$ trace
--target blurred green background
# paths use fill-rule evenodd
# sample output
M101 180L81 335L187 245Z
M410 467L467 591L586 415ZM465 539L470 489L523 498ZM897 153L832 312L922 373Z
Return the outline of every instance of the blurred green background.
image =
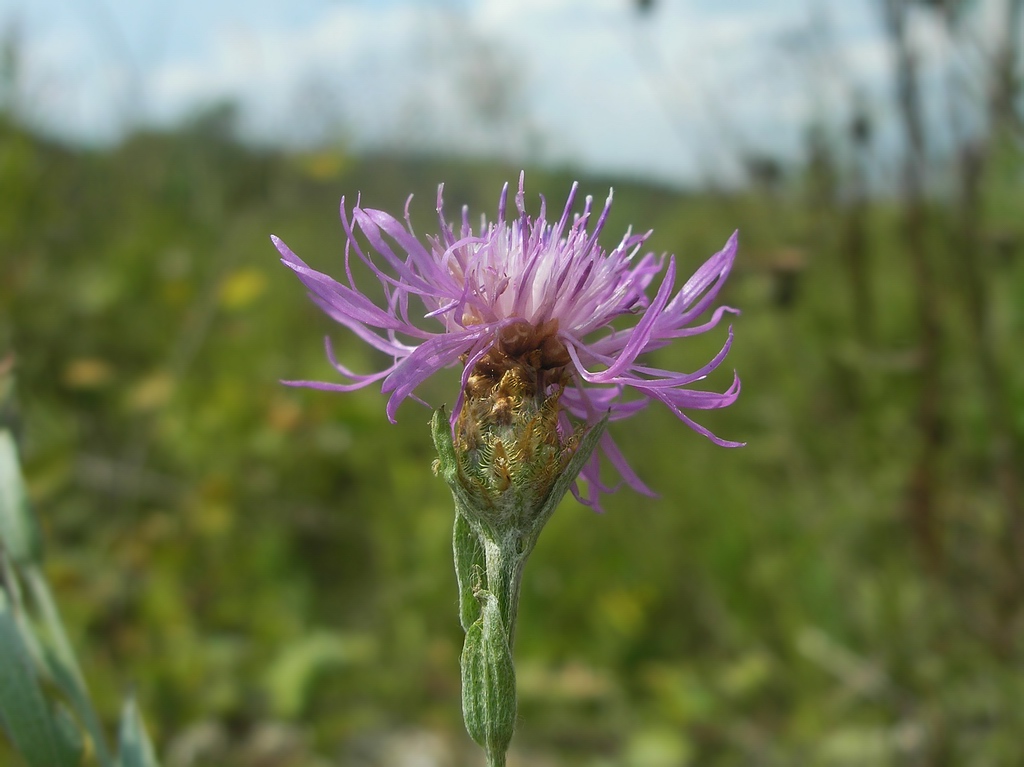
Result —
M985 143L956 156L948 195L915 187L913 142L905 153L906 185L869 193L857 169L873 148L857 120L829 135L809 132L805 160L790 165L750 157L746 184L681 191L622 179L582 176L582 190L600 200L615 185L607 246L628 226L653 229L652 250L675 253L687 275L739 228L740 258L721 300L741 308L732 355L710 384L722 390L736 368L745 387L734 407L699 418L719 435L750 443L738 451L717 448L656 407L611 429L627 457L661 497L650 501L624 489L599 516L569 499L546 529L525 574L517 647L521 717L509 764L651 767L694 765L1017 765L1024 761L1024 592L1020 446L1024 430L1024 291L1022 153L1018 124L995 121ZM339 275L344 239L336 209L342 194L397 214L409 193L418 232L431 232L436 185L444 181L446 205L494 215L499 190L519 167L438 156L352 153L339 144L300 152L256 147L236 137L233 108L220 105L167 129L136 129L115 145L90 149L51 140L7 110L0 121L0 351L16 355L26 472L47 539L50 577L101 709L112 724L123 692L134 688L166 767L210 765L477 765L481 758L461 727L458 668L461 640L450 548L451 506L447 488L430 472L429 410L409 402L391 426L375 388L344 395L282 387L283 378L333 379L321 342L330 333L341 360L364 372L386 363L313 307L268 240L276 233L313 266ZM702 365L724 341L725 328L656 353L655 366L684 370ZM578 171L527 167L530 209L542 192L558 208ZM433 404L452 403L458 378L453 370L421 392Z

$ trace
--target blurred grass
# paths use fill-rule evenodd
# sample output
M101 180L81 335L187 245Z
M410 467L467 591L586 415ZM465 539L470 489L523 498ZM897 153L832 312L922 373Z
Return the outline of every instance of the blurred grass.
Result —
M408 742L422 754L437 747L439 764L476 764L460 719L457 662L461 641L450 552L451 508L445 487L432 476L427 410L409 403L390 426L379 391L338 395L282 387L282 378L332 378L320 340L329 332L347 365L369 371L383 362L313 308L268 241L274 232L315 267L338 273L344 240L336 209L341 194L396 212L415 191L412 213L420 234L432 231L436 183L444 180L450 216L463 204L492 215L500 187L517 169L429 158L351 157L340 151L287 155L242 146L215 114L171 132L138 133L111 150L68 149L6 122L0 128L0 343L18 353L26 468L33 500L45 523L53 582L101 709L112 723L123 691L132 684L167 765L401 764L390 744ZM891 200L870 207L877 336L871 348L856 342L838 239L838 212L804 201L797 174L781 193L677 193L619 180L606 245L630 225L655 228L651 248L678 254L682 272L696 267L739 227L742 256L723 300L743 309L730 362L745 381L738 404L700 419L720 435L750 442L740 451L718 449L655 407L613 430L626 455L660 497L653 502L623 490L601 517L569 501L553 519L526 572L518 646L522 720L516 740L518 764L601 765L778 765L1017 764L1024 725L1020 610L1001 601L999 501L985 466L989 440L978 381L951 289L945 369L949 391L941 511L949 561L942 574L929 574L920 560L902 507L913 448L914 344L912 297ZM999 353L1012 362L1024 333L1024 259L999 264L991 304ZM659 367L697 368L723 343L725 329L657 353ZM990 226L1021 240L1020 191L1003 179ZM566 173L529 170L527 190L559 208L572 180ZM788 248L800 261L793 304L779 303L779 253ZM1024 371L1008 363L1017 433L1024 431ZM453 402L455 373L422 392L434 404ZM584 191L602 201L610 181L584 178ZM939 241L945 219L940 209L930 220ZM730 377L723 369L711 382L724 389Z

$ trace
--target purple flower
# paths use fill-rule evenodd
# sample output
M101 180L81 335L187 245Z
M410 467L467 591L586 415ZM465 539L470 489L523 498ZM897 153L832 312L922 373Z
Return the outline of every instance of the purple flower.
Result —
M452 364L463 363L462 386L451 417L454 428L466 397L481 381L490 387L503 369L524 361L543 398L560 391L559 428L572 434L572 418L589 423L627 418L657 399L689 427L721 446L734 447L744 444L721 439L691 419L684 411L722 408L734 402L741 390L738 376L724 393L689 389L721 364L732 343L732 328L720 352L702 368L687 374L651 367L640 362L642 354L715 327L730 307L718 306L702 324L692 324L711 307L736 258L737 233L675 292L676 259L639 253L650 232L636 236L629 229L617 246L607 253L596 243L610 212L612 194L594 222L591 196L587 197L582 215L571 214L578 184L573 185L560 219L548 223L544 198L537 219L527 215L521 174L514 215L506 217L507 183L501 194L496 222L471 226L466 208L458 231L444 220L441 187L436 201L441 233L422 242L414 234L406 204L405 224L386 212L354 206L350 217L341 201L341 218L348 240L345 252L346 284L310 268L277 237L272 238L285 264L295 272L323 311L394 361L383 370L360 376L337 361L327 338L327 357L347 382L287 381L291 385L348 392L382 380L382 392L390 394L386 415L394 423L399 405L414 392L427 377ZM628 485L643 494L654 494L636 475L607 432L601 437L600 449ZM350 266L352 252L376 275L384 294L380 306L356 286ZM601 482L597 452L581 472L590 493L572 488L579 501L597 507L598 493L615 490ZM631 328L615 327L613 321L633 314L639 319ZM663 268L665 273L652 299L647 290ZM358 228L369 248L360 245L354 229Z

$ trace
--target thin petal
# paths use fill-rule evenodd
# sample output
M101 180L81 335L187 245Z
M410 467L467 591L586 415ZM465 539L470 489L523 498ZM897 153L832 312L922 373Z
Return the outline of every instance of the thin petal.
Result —
M457 361L460 355L472 348L479 335L476 331L458 334L438 336L425 342L399 364L385 380L382 386L382 393L391 393L386 409L387 415L392 423L396 422L397 409L405 398L421 383L435 373Z

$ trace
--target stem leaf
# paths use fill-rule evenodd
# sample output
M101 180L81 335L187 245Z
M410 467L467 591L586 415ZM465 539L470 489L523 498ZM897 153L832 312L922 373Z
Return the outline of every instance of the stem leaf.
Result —
M37 522L30 510L14 437L10 430L0 427L0 541L12 561L17 565L40 561L42 553L41 536Z
M0 701L0 720L16 750L22 754L31 767L75 767L77 761L70 760L71 750L61 747L63 742L39 683L31 655L23 639L6 593L0 588Z
M489 753L505 755L514 731L517 707L515 672L507 635L501 617L501 611L497 598L488 591L480 589L477 593L481 608L481 616L467 631L462 657L463 711L467 729L471 737Z
M118 767L159 767L153 748L133 697L129 697L123 708L119 731L119 740Z

